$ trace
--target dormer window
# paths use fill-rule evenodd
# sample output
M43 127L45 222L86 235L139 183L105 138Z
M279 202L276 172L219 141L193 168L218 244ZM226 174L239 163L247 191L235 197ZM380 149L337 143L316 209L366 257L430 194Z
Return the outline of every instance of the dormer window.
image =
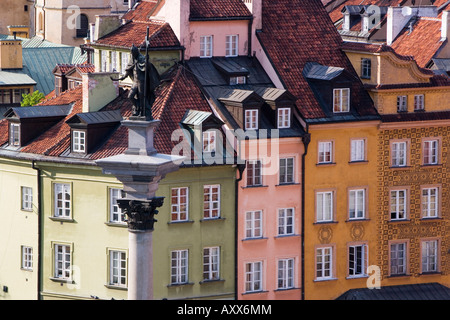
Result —
M216 132L213 130L203 131L203 152L211 153L216 151Z
M85 153L86 151L86 133L85 131L73 130L72 133L72 151L75 152Z
M350 108L350 89L348 88L341 88L337 89L333 89L333 113L349 112Z
M250 110L245 110L245 130L257 130L258 128L258 109L248 109Z
M20 124L12 123L10 125L10 145L13 146L20 146Z
M286 128L290 128L291 120L291 109L289 108L278 108L278 115L277 119L278 125L278 129Z
M226 38L226 57L234 57L238 56L238 35L227 35Z
M372 78L371 77L371 59L366 58L362 58L361 61L361 78L368 79Z
M237 85L246 84L246 76L231 76L230 79L230 85Z

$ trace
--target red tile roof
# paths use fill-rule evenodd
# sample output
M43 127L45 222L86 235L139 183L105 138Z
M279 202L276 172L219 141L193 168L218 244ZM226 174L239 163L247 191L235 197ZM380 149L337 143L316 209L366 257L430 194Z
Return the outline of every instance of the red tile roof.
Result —
M333 22L334 23L343 18L342 10L345 6L350 5L366 5L387 6L394 6L392 7L401 6L409 0L349 0L343 1L333 0L331 1L327 1L326 5L329 12L329 15Z
M263 31L257 34L286 88L298 98L297 105L304 118L321 118L326 116L302 74L303 68L307 62L316 62L323 65L344 68L357 78L357 75L345 53L341 49L341 39L335 27L331 21L320 0L271 1L265 0L263 4L262 12L263 16ZM360 115L375 115L376 111L370 98L364 89L362 84L358 79L351 88L352 94L352 101Z
M247 19L251 17L252 15L242 0L190 0L190 20L219 19L234 19L238 18Z
M122 19L128 20L139 21L147 21L159 2L158 0L141 0L137 5L137 6L132 9L129 10L126 14L122 16Z
M111 33L97 40L94 45L106 46L109 47L130 48L133 44L136 46L141 46L145 41L147 27L149 27L150 47L154 48L161 47L178 47L181 45L169 24L161 21L152 20L144 22L136 21L132 21L127 23Z

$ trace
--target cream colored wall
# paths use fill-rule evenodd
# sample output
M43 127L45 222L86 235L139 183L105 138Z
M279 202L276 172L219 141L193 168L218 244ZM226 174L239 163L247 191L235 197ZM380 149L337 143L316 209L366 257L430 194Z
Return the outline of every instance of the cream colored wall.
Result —
M30 22L30 11L32 10L32 6L30 4L27 0L2 0L1 4L2 8L0 11L0 34L9 34L7 26L12 25L25 25L29 26ZM28 4L28 11L24 11L24 6Z

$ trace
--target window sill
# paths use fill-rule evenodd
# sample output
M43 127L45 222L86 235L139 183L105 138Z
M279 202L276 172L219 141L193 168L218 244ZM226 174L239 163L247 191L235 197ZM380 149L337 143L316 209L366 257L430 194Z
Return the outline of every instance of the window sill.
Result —
M345 278L346 280L357 279L365 278L369 278L369 275L366 274L364 275L348 276Z
M226 280L224 279L215 279L211 280L205 280L199 281L199 284L210 284L223 282Z
M222 221L226 219L222 217L218 217L216 218L206 218L198 220L201 222L214 221Z
M421 216L420 221L436 221L443 220L443 218L441 217L422 217Z
M128 224L126 223L113 222L109 221L110 222L105 222L106 225L111 227L115 227L126 228L128 227Z
M48 278L52 281L56 282L63 283L73 284L75 282L71 279L59 278L52 277Z
M167 286L168 288L173 287L178 287L183 286L194 285L194 283L192 282L187 282L185 283L180 283L168 284Z
M105 287L109 289L119 290L126 291L129 289L125 286L122 286L109 284L105 284Z
M59 222L58 221L62 223L65 222L74 223L75 221L75 220L71 218L67 218L53 217L53 216L48 218L52 220L53 221Z
M269 186L267 185L249 185L241 187L242 189L246 189L259 188L265 188Z
M291 287L289 288L279 288L274 290L274 292L281 292L293 290L300 290L300 288L296 287Z
M276 187L283 186L287 186L300 185L300 183L296 183L294 182L292 183L281 183L274 186Z
M431 275L429 276L434 275L441 275L441 272L439 271L433 271L431 272L425 272L419 273L419 275L424 276Z
M366 164L370 161L366 160L356 160L354 161L350 161L347 163L352 164Z
M356 218L352 219L348 219L344 221L346 222L359 222L370 221L370 219L366 218Z
M32 269L22 268L21 266L20 270L24 271L31 272L34 270Z
M412 275L408 274L394 274L392 275L388 275L387 278L398 278L409 277Z
M316 166L326 166L324 167L329 166L334 166L337 164L334 162L328 162L326 163L316 163Z
M253 291L243 292L242 295L258 294L264 293L268 293L270 291L264 290L259 290L257 291Z
M32 213L33 211L33 209L27 209L21 208L21 211L25 213Z
M189 224L194 223L194 220L181 220L179 221L170 221L166 223L170 225L185 224Z
M277 239L288 238L294 237L298 237L301 235L299 234L287 234L285 235L278 235L273 238Z
M396 170L407 169L411 169L414 167L410 166L392 166L392 165L388 168Z
M442 163L438 163L436 164L421 164L420 167L423 168L429 168L442 167Z
M399 220L395 219L397 220L390 219L389 222L392 223L406 223L412 221L409 219L397 219Z
M264 240L268 240L268 238L266 237L256 237L252 238L245 238L240 241L253 241Z
M312 224L314 225L329 224L337 224L338 222L339 221L334 221L334 220L332 221L317 221Z
M331 281L338 280L338 278L334 277L331 278L317 279L312 280L314 281L312 282L322 282Z

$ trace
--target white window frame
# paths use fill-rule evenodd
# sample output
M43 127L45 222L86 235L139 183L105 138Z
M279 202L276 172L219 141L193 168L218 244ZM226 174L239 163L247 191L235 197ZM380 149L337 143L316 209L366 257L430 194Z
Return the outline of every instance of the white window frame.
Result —
M395 167L403 167L407 166L407 155L408 149L407 142L405 141L400 141L396 142L392 142L391 147L391 158L392 166Z
M252 262L247 262L245 265L245 272L244 276L245 276L244 282L245 286L245 292L248 293L254 292L258 292L263 290L263 261L254 261Z
M109 221L111 223L115 223L124 224L126 223L125 218L126 220L125 215L122 211L118 205L117 200L120 199L124 198L124 193L122 189L114 188L110 188L109 191L109 209L110 207L109 214L110 212Z
M295 208L291 207L292 208L282 208L278 209L278 236L294 235L295 229Z
M203 219L215 219L220 218L221 214L220 202L221 196L221 190L220 185L203 185L204 195ZM218 189L215 193L214 189Z
M333 141L320 141L318 144L318 163L320 164L333 163Z
M72 249L70 245L66 244L54 244L54 273L53 275L55 279L71 280L72 276L71 272L72 270ZM61 249L61 252L58 250Z
M421 111L425 110L424 99L424 95L422 94L418 94L420 95L414 95L414 111Z
M286 128L290 128L291 124L291 108L278 108L277 111L277 116L278 114L277 121L277 128L280 129Z
M239 52L239 36L237 35L227 35L226 38L226 57L237 57Z
M334 217L334 192L332 191L319 191L321 192L316 192L316 222L332 222ZM329 198L329 206L327 206L327 198Z
M407 112L407 96L405 95L401 96L397 96L397 112Z
M179 284L185 284L188 282L189 256L189 252L186 248L182 250L177 250L171 251L171 275L170 277L171 281L170 283L174 285Z
M361 78L366 79L370 79L371 77L371 59L369 58L361 58Z
M438 251L439 247L439 243L437 239L431 240L421 240L421 269L422 273L433 272L438 272L439 268L438 264L439 262L439 253Z
M220 247L216 246L217 247L205 247L203 250L203 281L212 281L220 279Z
M213 55L213 37L212 35L209 35L205 36L200 36L200 57L203 58L211 58Z
M231 76L229 81L230 85L237 85L246 84L246 81L247 77L245 76Z
M356 244L348 246L348 277L351 278L362 277L367 276L368 256L368 248L367 244ZM360 250L360 257L354 256L357 254L356 250ZM352 251L354 251L353 254L353 260L352 257Z
M366 140L364 139L352 139L351 142L351 150L350 161L352 162L365 161L365 148Z
M247 168L246 172L247 178L247 186L261 186L262 184L262 162L259 160L248 160L247 163Z
M11 123L10 126L10 145L15 146L20 146L20 124L16 123Z
M426 165L435 165L439 163L439 141L438 139L434 139L432 140L425 140L423 143L423 164Z
M124 74L125 74L127 66L128 66L129 60L130 58L129 53L123 52L121 52L121 73Z
M173 222L188 221L189 215L189 187L178 187L171 189L171 216L170 221ZM181 190L186 191L183 196Z
M421 201L422 209L422 218L435 218L439 217L439 188L437 187L429 187L425 188L422 188L421 193L421 197L422 197Z
M120 250L114 250L110 249L109 252L109 285L114 286L123 287L127 287L127 255L126 251Z
M390 263L390 275L405 275L407 272L407 243L405 242L390 243L390 257L389 255Z
M315 280L328 280L333 279L333 265L334 261L333 252L333 247L329 246L325 247L320 247L316 248L316 255L315 259L316 267Z
M285 158L280 158L279 161L279 184L286 184L295 183L295 158L293 157L289 157Z
M349 220L353 220L364 219L366 218L366 189L352 189L348 191L349 209L348 216Z
M116 72L118 69L117 52L113 50L114 51L110 51L110 69L109 67L110 72Z
M284 258L282 259L278 259L277 268L277 289L289 289L294 288L295 282L295 259L293 258Z
M248 109L246 110L245 111L245 130L257 130L259 126L258 127L259 117L258 115L259 111L258 109Z
M21 268L22 270L31 271L33 270L33 248L29 246L21 246Z
M53 183L54 195L54 208L53 217L64 219L70 219L72 211L71 208L71 201L72 197L71 192L71 185L66 183ZM64 197L60 199L62 205L58 206L58 195L60 192ZM68 194L69 199L66 198Z
M262 210L255 210L253 211L247 211L245 214L245 239L249 239L262 238L263 236L263 214Z
M86 151L86 132L82 130L73 130L72 133L72 151L74 152L85 153Z
M33 194L32 189L33 188L29 187L22 186L21 189L21 209L27 211L32 211L33 198Z
M333 89L333 112L336 113L342 113L349 112L350 110L350 88L336 88L338 89Z
M216 150L216 131L214 130L206 130L208 131L203 131L202 135L203 145L203 152L208 153L215 152Z
M390 190L390 220L394 221L399 220L406 220L407 218L407 212L408 190L406 189L397 189L393 190Z
M100 53L100 71L103 72L107 72L109 51L103 50L101 50Z

